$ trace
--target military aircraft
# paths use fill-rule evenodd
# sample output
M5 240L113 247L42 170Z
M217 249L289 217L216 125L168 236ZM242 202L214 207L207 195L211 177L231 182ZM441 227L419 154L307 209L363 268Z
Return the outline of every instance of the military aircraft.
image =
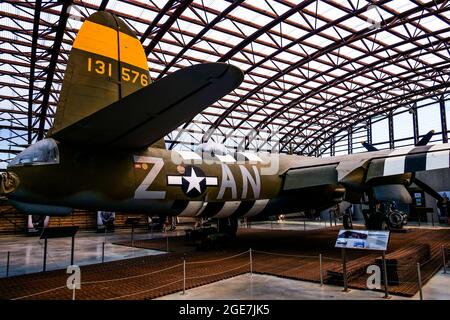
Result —
M240 85L244 78L241 70L229 64L207 63L186 67L151 84L145 52L134 32L118 17L106 12L97 12L85 20L74 42L68 62L53 125L46 138L30 146L13 159L1 177L0 192L23 213L37 215L68 215L74 208L87 210L144 213L152 215L193 217L218 219L224 232L236 233L237 219L296 212L307 209L319 210L331 207L343 201L359 203L366 198L370 209L365 215L367 228L381 228L389 226L390 217L376 209L377 201L397 201L412 203L407 188L413 182L433 194L433 190L415 178L415 172L448 168L450 144L427 146L424 140L418 146L394 150L378 151L370 145L371 152L327 158L317 158L293 155L253 153L247 150L231 151L218 144L208 143L199 145L195 151L166 150L163 138L165 134L173 130Z

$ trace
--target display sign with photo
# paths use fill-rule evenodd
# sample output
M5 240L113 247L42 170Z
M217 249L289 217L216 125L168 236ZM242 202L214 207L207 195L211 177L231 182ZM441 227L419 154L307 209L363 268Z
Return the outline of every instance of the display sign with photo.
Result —
M115 212L99 211L97 213L97 231L108 230L114 230Z
M35 215L28 215L27 230L28 233L36 233L42 230L43 229L48 227L49 223L49 216Z
M336 248L357 249L378 250L382 251L386 251L389 240L389 231L380 231L358 230L350 230L344 229L339 231L338 237L335 246Z

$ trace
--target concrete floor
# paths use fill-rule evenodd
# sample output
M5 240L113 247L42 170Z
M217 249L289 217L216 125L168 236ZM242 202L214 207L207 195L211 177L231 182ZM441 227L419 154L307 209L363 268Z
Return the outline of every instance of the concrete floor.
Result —
M240 226L243 228L266 229L281 230L295 230L304 231L321 229L325 228L330 227L330 221L326 220L316 221L288 220L281 221L280 220L276 221L264 221L252 222L249 227L245 224ZM410 222L403 228L408 229L422 228L425 229L450 229L450 225L443 225L427 223L421 223L420 227L417 222ZM354 226L364 227L364 221L353 221ZM342 222L337 221L336 225L333 220L332 226L342 227Z
M348 293L343 293L340 287L326 285L322 287L319 284L264 275L252 275L247 274L189 290L185 296L178 293L162 297L162 299L321 299L381 299L383 293L367 290L352 290ZM75 248L75 264L84 265L100 263L102 255L102 245L105 241L105 261L112 261L148 255L164 254L164 251L135 248L112 244L119 242L130 241L130 229L116 229L115 233L101 234L93 232L79 232L76 237ZM0 237L0 277L6 276L6 268L7 252L11 251L9 274L11 276L42 271L44 241L35 236L22 236L13 235ZM47 270L64 269L70 264L70 253L71 239L49 239L48 246ZM423 289L424 299L450 299L450 273L444 275L441 270ZM312 230L326 227L324 222L308 221L304 223L300 221L275 221L253 223L250 228L285 230ZM165 237L166 233L151 233L143 229L137 229L135 235L134 240L141 240L159 237ZM169 236L184 235L183 227L178 227L176 232L170 232ZM408 299L410 298L394 297L391 299ZM419 299L418 293L413 299Z
M115 233L101 234L85 231L77 233L75 244L75 264L82 265L92 264L101 262L102 252L102 243L105 242L105 261L111 261L149 255L165 253L162 251L134 248L112 244L118 242L129 241L131 233L129 229L116 229ZM42 271L43 260L44 240L39 240L38 236L10 235L1 235L0 240L0 277L6 277L7 252L10 251L10 259L9 276L38 272ZM50 239L48 243L47 270L52 270L66 268L70 263L70 256L71 238L61 239ZM249 227L256 229L291 230L307 231L329 227L329 221L305 221L287 220L283 221L269 221L253 222ZM137 229L135 233L135 240L148 239L155 237L165 237L165 233L150 232L144 229ZM169 236L183 235L185 226L179 226L175 232L170 232ZM353 225L363 225L355 221ZM240 228L246 228L246 225L241 225ZM416 226L408 226L413 229ZM436 225L435 228L443 228ZM427 227L422 224L422 228Z
M76 237L75 244L75 251L74 264L79 265L86 265L100 263L102 259L102 245L105 241L105 262L131 258L148 255L164 254L164 251L135 248L112 244L119 242L130 241L131 237L130 231L126 229L123 230L117 229L114 233L100 234L93 232L79 232ZM38 236L10 235L10 236L0 236L0 277L6 277L7 253L10 250L10 259L9 276L38 272L42 271L43 265L44 240L40 240ZM66 268L70 263L71 238L61 238L57 239L48 239L47 270L53 270ZM164 233L150 233L140 230L135 233L134 240L149 239L152 237L165 237ZM178 235L174 231L171 236Z
M232 278L220 281L200 287L187 290L184 296L181 292L158 298L158 300L266 300L383 300L384 293L370 290L361 290L351 289L346 293L342 292L342 287L328 285L320 286L320 284L302 281L287 279L274 276L255 274L251 275L249 273ZM425 300L450 300L450 274L443 274L440 272L423 288L423 295ZM390 300L419 300L419 294L411 298L391 295Z

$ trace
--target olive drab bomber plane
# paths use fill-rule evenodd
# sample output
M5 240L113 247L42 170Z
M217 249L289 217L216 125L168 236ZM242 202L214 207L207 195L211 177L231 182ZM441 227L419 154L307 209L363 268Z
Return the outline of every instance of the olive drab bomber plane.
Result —
M254 218L313 209L320 211L345 201L352 203L367 202L369 209L364 212L367 228L381 228L387 225L395 226L403 223L402 217L378 211L377 203L384 201L412 202L406 187L414 183L436 198L440 202L444 201L437 192L415 177L415 172L449 168L450 144L426 145L431 136L427 135L414 147L395 150L378 151L372 145L367 145L370 152L359 154L326 158L317 158L283 154L271 155L246 151L229 151L222 146L212 143L199 145L196 151L184 151L166 150L163 137L239 86L243 80L243 72L230 64L216 63L204 63L184 68L151 84L145 52L134 32L118 16L98 11L85 20L74 41L68 62L53 125L46 138L30 146L15 157L1 176L0 192L13 205L23 213L37 215L66 215L77 209L114 211L166 216L179 216L218 219L234 234L239 217Z

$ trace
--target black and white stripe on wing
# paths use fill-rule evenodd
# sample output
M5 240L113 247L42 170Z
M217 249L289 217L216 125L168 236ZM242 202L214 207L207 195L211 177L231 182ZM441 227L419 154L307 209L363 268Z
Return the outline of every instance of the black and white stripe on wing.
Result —
M367 180L378 177L384 177L388 176L399 175L410 172L416 172L429 170L449 168L450 166L450 144L440 144L438 145L413 147L398 149L393 151L383 158L375 159L371 161L368 173Z

